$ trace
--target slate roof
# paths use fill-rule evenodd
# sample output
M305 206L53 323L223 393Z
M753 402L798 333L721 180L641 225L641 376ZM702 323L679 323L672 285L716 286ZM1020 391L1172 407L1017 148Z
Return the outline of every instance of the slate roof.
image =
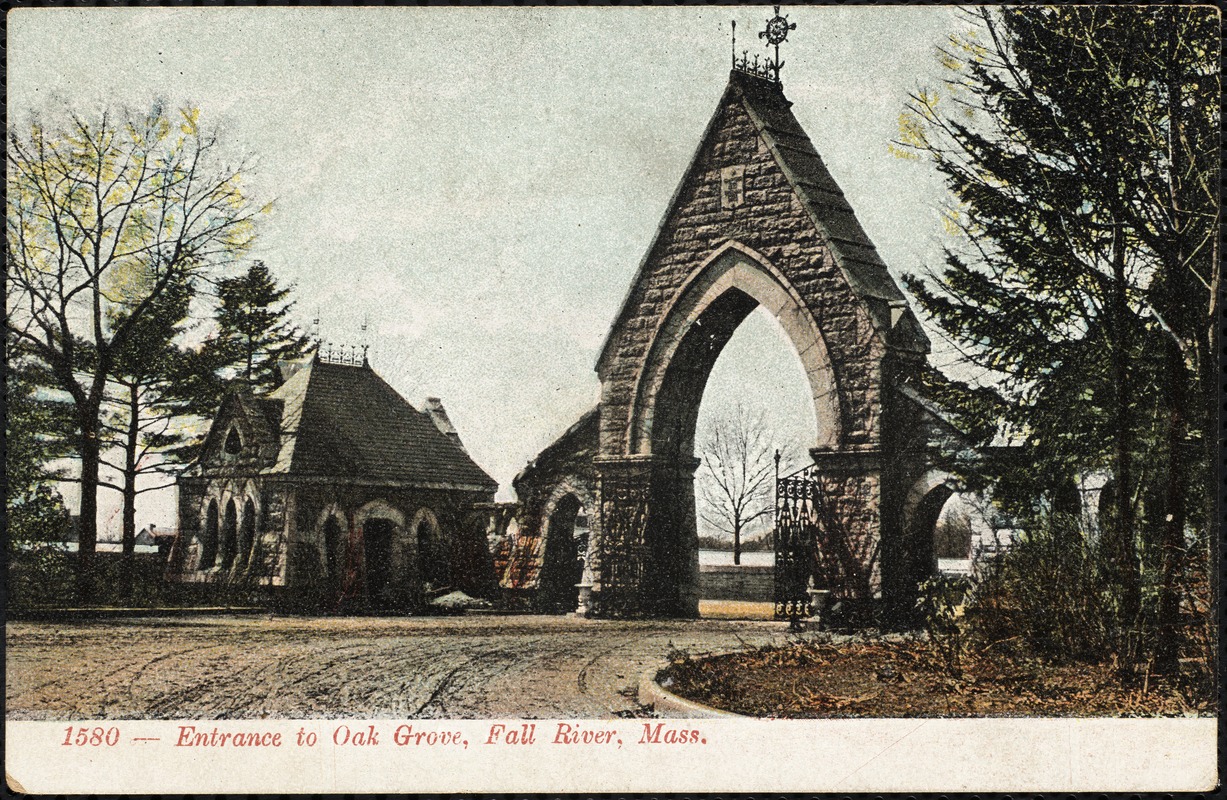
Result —
M904 384L894 387L900 395L920 408L925 418L922 423L928 430L928 434L931 444L938 444L944 442L963 442L967 441L967 435L955 422L949 412L920 393L910 386Z
M731 93L740 98L745 109L822 236L854 293L866 301L874 325L896 346L928 353L928 339L907 305L905 296L857 219L851 206L793 113L779 83L734 70L718 107L722 109ZM718 120L718 113L712 119L658 230L658 237L672 215L683 188L690 180ZM629 293L604 345L600 361L612 344L612 332L618 328L628 310ZM654 241L640 272L657 245Z
M264 472L410 485L497 491L497 483L474 462L460 445L441 432L426 413L417 410L368 366L350 366L313 361L268 395L267 400L281 402L280 447L274 466Z
M904 296L857 219L850 205L791 110L792 103L785 98L780 84L735 71L730 77L730 85L740 91L749 115L826 239L837 261L858 296L903 302Z
M526 481L531 481L535 474L552 469L570 462L591 463L591 459L597 455L599 447L599 420L600 406L597 405L585 413L560 436L535 456L532 460L512 481L518 492L520 485Z

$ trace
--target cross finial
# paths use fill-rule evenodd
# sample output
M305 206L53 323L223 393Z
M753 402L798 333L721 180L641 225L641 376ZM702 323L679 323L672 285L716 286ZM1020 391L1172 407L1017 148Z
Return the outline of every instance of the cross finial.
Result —
M787 40L788 32L796 29L796 23L789 22L786 15L780 15L780 6L776 5L774 9L774 16L766 21L766 28L758 34L761 39L766 39L768 44L774 46L774 61L767 64L767 68L775 82L780 82L780 71L784 64L779 55L779 45Z

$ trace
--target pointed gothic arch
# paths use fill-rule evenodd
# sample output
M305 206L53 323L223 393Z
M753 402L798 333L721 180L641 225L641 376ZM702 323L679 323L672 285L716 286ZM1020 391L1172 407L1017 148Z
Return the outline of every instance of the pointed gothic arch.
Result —
M219 548L219 566L224 570L228 570L233 566L237 553L238 522L238 512L234 498L232 496L226 503L221 529Z
M791 282L762 255L737 240L729 240L714 251L688 277L666 313L661 317L637 384L628 437L635 454L651 454L675 448L681 456L693 449L694 425L701 397L711 370L726 345L745 318L760 306L775 318L787 336L804 369L810 387L818 439L809 446L821 449L837 449L842 438L842 417L838 387L822 331Z
M545 515L546 521L541 546L541 569L539 577L538 606L548 612L574 612L579 605L580 587L585 569L588 542L584 536L588 528L578 525L580 518L588 512L578 492L566 490L547 505Z
M214 498L209 498L206 509L198 568L203 571L212 568L215 564L218 552L219 532L220 527L219 518L218 501Z
M239 567L244 568L255 565L256 555L255 551L257 538L257 511L251 495L244 500L238 534L238 544L237 563Z
M896 556L903 536L901 506L911 473L924 469L922 453L912 461L902 455L928 447L915 433L915 414L899 406L899 387L918 382L929 344L900 290L792 111L779 83L735 69L701 142L663 218L602 349L596 368L602 384L597 457L599 549L593 560L592 589L595 613L607 616L696 616L698 605L697 524L694 499L694 430L704 387L719 354L746 316L761 306L779 322L805 369L816 420L817 440L807 443L835 510L860 552L884 554L865 565L856 593L872 600L902 566ZM737 203L726 202L729 179L738 181Z

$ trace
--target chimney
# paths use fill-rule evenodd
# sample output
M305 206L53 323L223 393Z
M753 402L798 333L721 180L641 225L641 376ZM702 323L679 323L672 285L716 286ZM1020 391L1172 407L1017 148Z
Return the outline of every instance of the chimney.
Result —
M467 453L457 431L449 418L439 397L428 397L425 404L425 412L441 433Z

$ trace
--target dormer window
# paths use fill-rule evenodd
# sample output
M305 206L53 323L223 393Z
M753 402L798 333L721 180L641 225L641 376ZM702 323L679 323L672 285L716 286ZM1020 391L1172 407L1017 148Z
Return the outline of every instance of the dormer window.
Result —
M231 428L225 440L223 448L224 453L228 455L237 455L241 453L242 449L242 442L237 429Z

